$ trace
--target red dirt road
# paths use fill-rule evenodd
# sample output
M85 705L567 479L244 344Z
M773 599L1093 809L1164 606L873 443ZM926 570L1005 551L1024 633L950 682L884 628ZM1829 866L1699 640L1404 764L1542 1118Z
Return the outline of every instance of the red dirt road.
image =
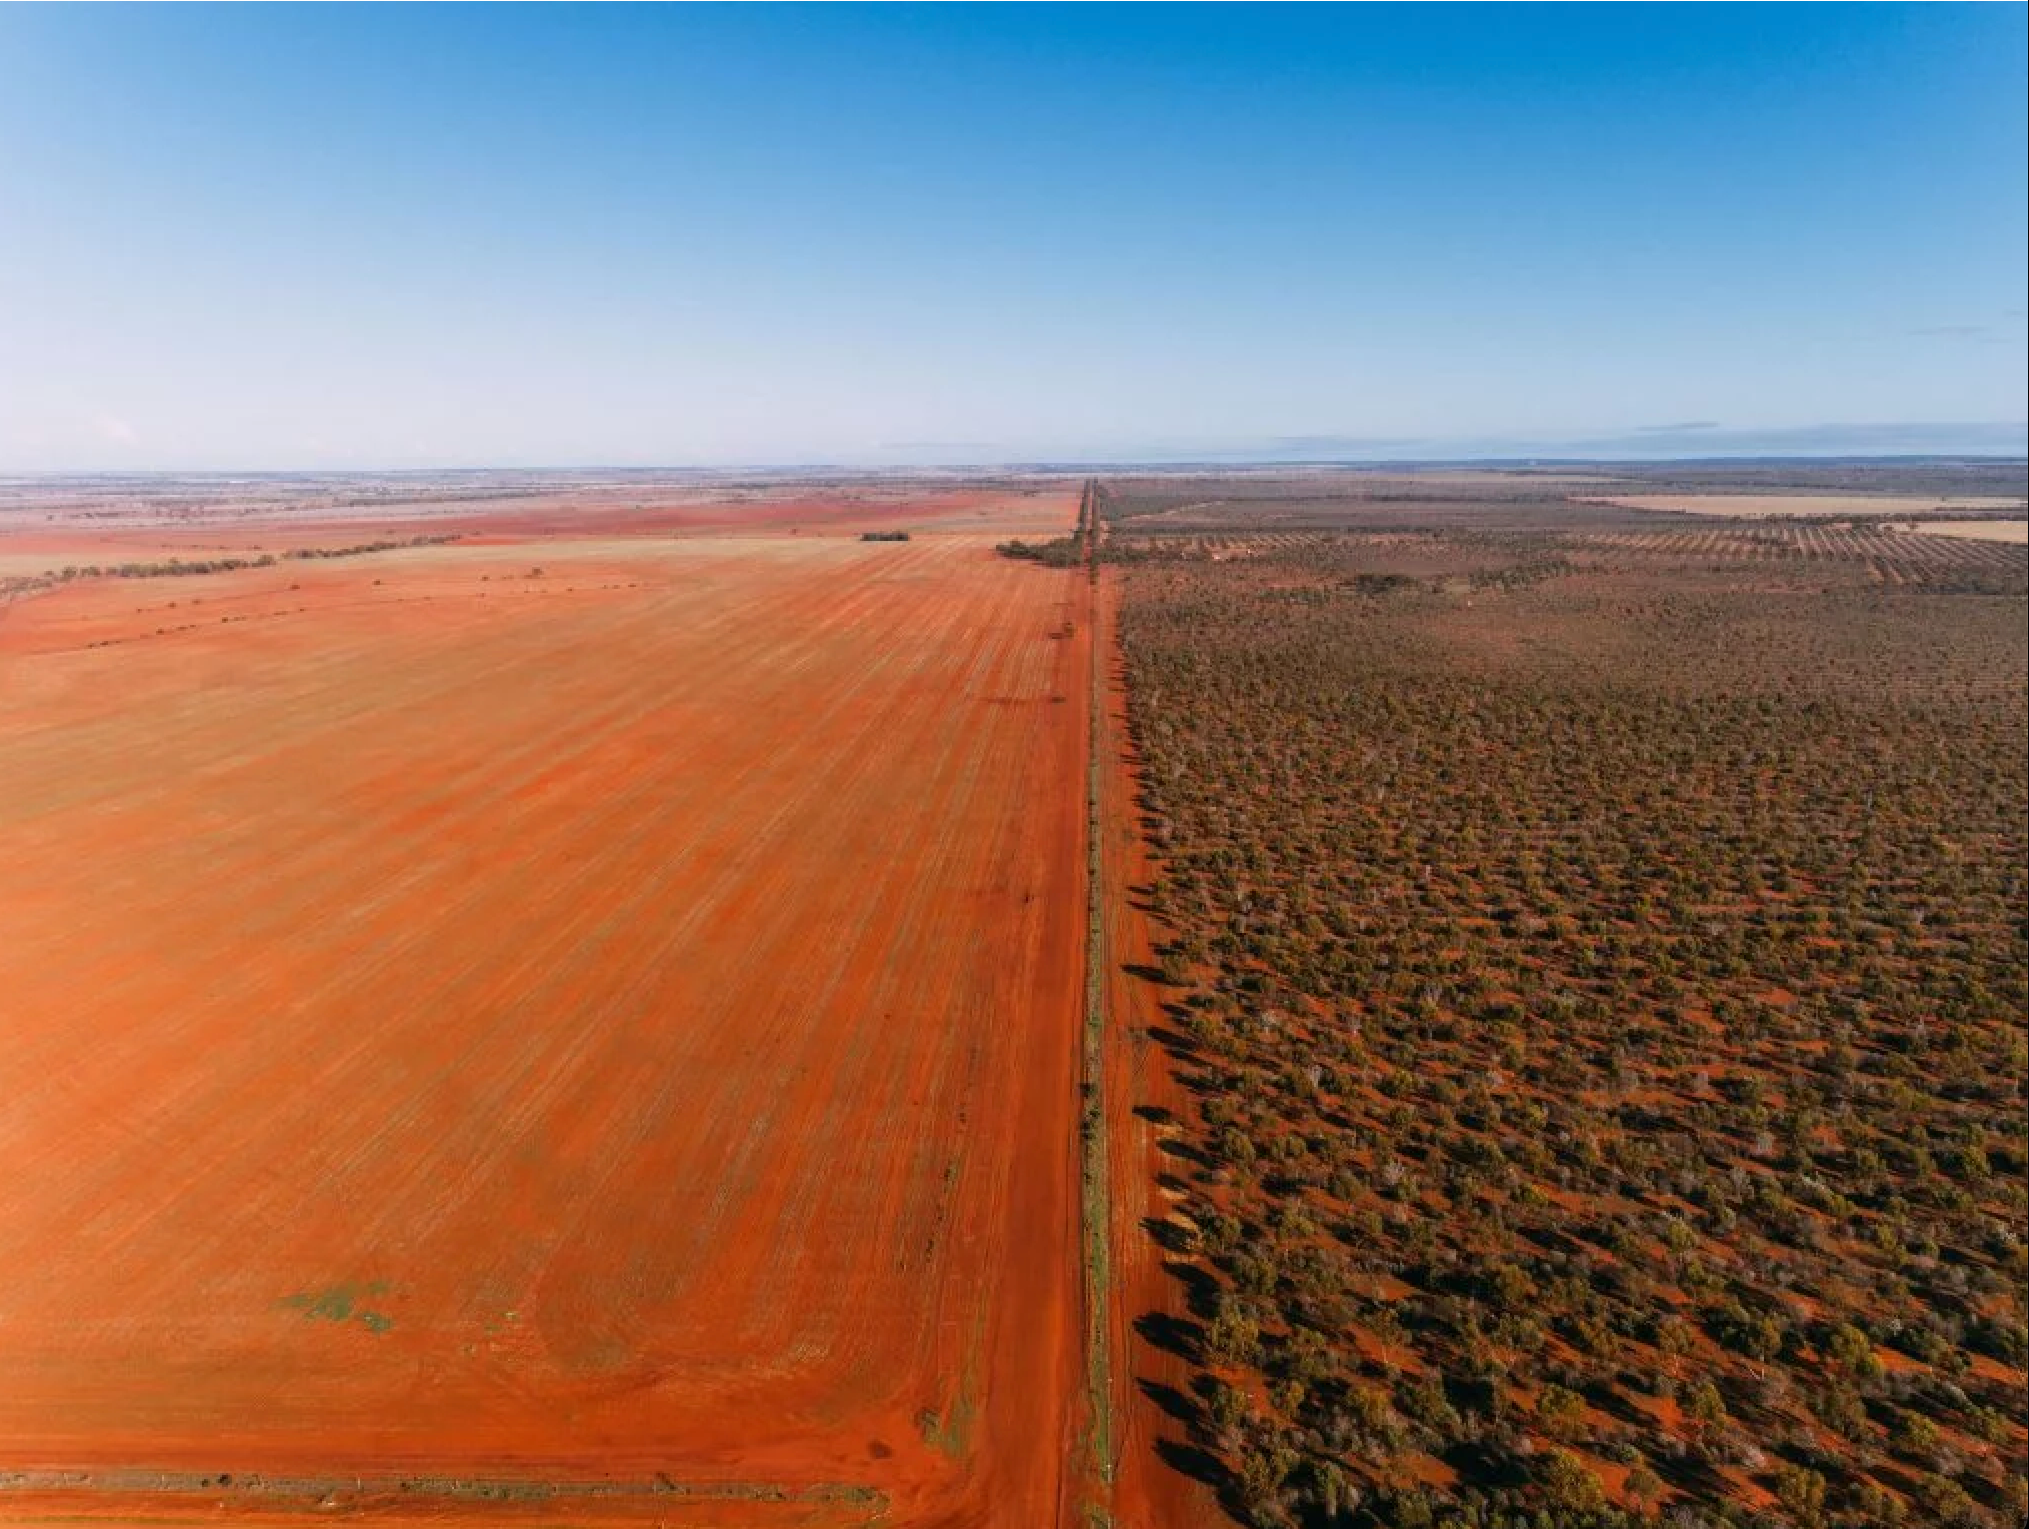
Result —
M1052 1525L1070 1512L1082 1379L1076 1165L1089 595L1084 577L995 558L994 539L1072 517L1069 500L969 503L910 544L862 544L839 535L697 535L427 548L202 577L82 583L15 603L0 621L0 1180L0 1522L66 1515L292 1519L320 1502L369 1518Z

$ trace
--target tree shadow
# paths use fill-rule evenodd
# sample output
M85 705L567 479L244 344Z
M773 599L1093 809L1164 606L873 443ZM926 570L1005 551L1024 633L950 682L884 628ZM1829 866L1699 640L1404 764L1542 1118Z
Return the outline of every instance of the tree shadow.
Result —
M1476 1441L1455 1444L1441 1451L1438 1457L1456 1472L1459 1480L1481 1490L1517 1488L1527 1483L1527 1474L1510 1453Z
M1675 1458L1663 1453L1650 1459L1650 1466L1665 1483L1695 1500L1712 1502L1722 1500L1731 1489L1727 1478L1720 1474L1701 1454L1688 1452Z
M1141 1393L1172 1419L1194 1430L1201 1426L1204 1418L1203 1410L1195 1399L1166 1384L1146 1378L1138 1378L1136 1384Z
M1224 1499L1230 1487L1230 1476L1221 1460L1200 1446L1170 1439L1159 1439L1155 1446L1157 1455L1173 1469L1211 1488Z
M1185 1288L1187 1308L1195 1315L1207 1321L1214 1314L1221 1285L1211 1274L1191 1263L1165 1260L1163 1270Z
M1148 1312L1134 1319L1133 1326L1136 1332L1152 1346L1194 1364L1201 1362L1204 1329L1200 1324L1161 1312Z
M1639 1429L1654 1427L1655 1419L1634 1405L1624 1392L1621 1386L1608 1381L1597 1381L1581 1388L1580 1393L1587 1401L1618 1421Z

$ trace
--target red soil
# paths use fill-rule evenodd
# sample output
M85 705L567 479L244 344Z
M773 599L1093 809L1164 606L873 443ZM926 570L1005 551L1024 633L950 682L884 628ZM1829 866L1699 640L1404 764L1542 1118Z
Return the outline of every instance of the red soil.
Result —
M732 500L700 489L588 490L422 504L395 502L375 508L289 509L257 502L246 508L229 502L167 516L144 507L129 511L15 508L0 514L0 571L34 573L72 563L110 564L249 555L310 547L346 546L406 536L457 537L480 545L546 537L714 535L784 531L852 531L920 527L1053 535L1063 531L1061 495L1053 491L1012 494L963 489L929 491L897 488L846 492L791 489L760 491Z
M951 528L898 546L841 537L864 506L802 506L835 534L656 537L427 548L176 579L86 581L12 604L0 620L0 1070L10 1094L0 1117L0 1517L329 1519L315 1504L386 1520L591 1521L1053 1524L1069 1512L1081 1385L1076 1157L1087 647L1085 578L996 559L994 540L1070 520L1069 502L968 497L889 517Z
M1162 1404L1189 1401L1193 1367L1178 1354L1149 1340L1135 1325L1150 1316L1190 1322L1183 1286L1164 1269L1163 1250L1148 1227L1173 1213L1163 1180L1183 1178L1189 1166L1163 1150L1175 1133L1165 1121L1184 1118L1189 1102L1153 1032L1176 1027L1163 1011L1166 989L1152 979L1158 936L1143 906L1157 878L1140 827L1139 791L1128 733L1124 683L1114 654L1119 571L1103 568L1096 624L1107 675L1101 806L1105 926L1107 1044L1106 1069L1112 1222L1115 1481L1112 1506L1118 1523L1184 1529L1228 1523L1210 1488L1165 1459L1161 1449L1189 1450L1188 1431Z

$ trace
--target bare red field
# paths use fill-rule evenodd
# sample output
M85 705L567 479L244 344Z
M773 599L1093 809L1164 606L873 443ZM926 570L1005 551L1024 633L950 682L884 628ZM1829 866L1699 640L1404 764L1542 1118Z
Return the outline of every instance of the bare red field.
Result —
M1050 1524L1071 1510L1081 1391L1076 1102L1084 892L1081 807L1090 630L1084 577L995 558L999 536L1070 520L1070 501L969 496L913 506L937 528L901 546L840 535L865 506L808 504L773 533L573 536L539 517L493 524L488 542L179 578L77 581L0 614L0 983L6 1107L0 1114L0 1518L362 1517Z

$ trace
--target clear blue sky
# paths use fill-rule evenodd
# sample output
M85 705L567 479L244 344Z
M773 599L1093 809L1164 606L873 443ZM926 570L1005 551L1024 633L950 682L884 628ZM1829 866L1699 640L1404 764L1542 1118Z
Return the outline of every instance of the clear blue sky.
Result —
M415 9L0 8L0 468L650 464L1267 454L1390 455L1581 445L1597 450L2020 448L2024 416L2029 10L2014 5L1771 7Z

